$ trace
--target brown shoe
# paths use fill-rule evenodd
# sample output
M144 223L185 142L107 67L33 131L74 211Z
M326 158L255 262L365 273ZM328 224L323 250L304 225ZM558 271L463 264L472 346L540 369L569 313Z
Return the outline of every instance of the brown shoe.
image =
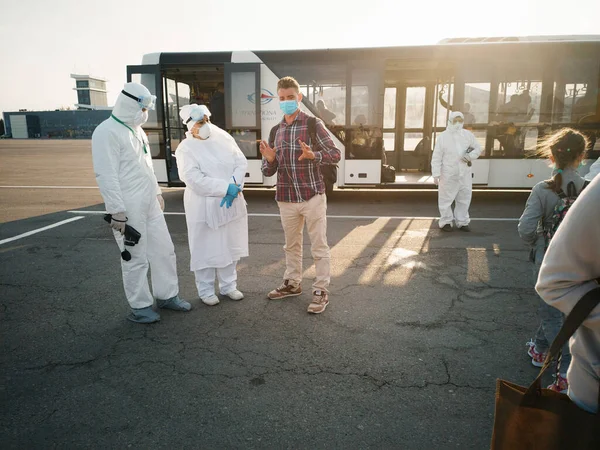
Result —
M284 280L283 284L280 287L275 289L268 293L268 298L272 300L282 299L287 297L296 296L300 295L302 293L302 289L300 285L296 286L289 283L289 280Z
M308 313L317 314L324 312L329 302L327 293L323 291L318 290L313 292L313 299L311 303L308 308Z

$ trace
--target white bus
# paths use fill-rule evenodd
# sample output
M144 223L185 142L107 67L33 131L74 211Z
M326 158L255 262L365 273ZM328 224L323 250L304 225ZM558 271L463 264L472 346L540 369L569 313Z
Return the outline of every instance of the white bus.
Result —
M190 103L206 104L214 112L213 121L232 134L249 161L246 186L275 186L275 177L262 176L258 140L268 139L270 129L282 119L276 89L278 78L289 75L299 80L304 97L302 110L324 120L332 137L342 152L337 178L337 188L375 187L388 188L433 187L430 171L431 154L438 134L445 129L449 110L461 110L465 115L465 127L471 129L485 150L473 165L473 183L482 188L529 188L549 175L548 162L531 156L538 140L553 130L568 126L582 130L590 137L591 143L588 159L580 172L584 173L600 154L600 82L600 36L574 36L570 37L452 39L431 46L317 50L208 52L198 53L159 53L144 55L142 65L127 66L127 80L143 83L157 98L157 107L144 127L151 141L156 173L160 182L173 186L181 185L174 151L186 132L177 112L184 105ZM223 87L224 94L214 94Z

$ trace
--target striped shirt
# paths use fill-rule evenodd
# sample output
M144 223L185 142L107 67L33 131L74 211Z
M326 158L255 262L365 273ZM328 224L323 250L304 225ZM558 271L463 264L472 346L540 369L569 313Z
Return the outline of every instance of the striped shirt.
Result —
M266 176L273 176L277 171L276 198L277 202L288 202L297 203L310 200L314 195L325 193L325 186L319 166L323 164L335 164L341 159L341 152L335 145L329 135L324 124L320 119L316 120L316 142L311 143L308 128L308 115L300 111L292 123L288 125L284 118L278 126L275 138L276 159L270 164L265 158L262 163L262 173ZM315 159L298 161L302 152L300 141L306 143L315 154Z

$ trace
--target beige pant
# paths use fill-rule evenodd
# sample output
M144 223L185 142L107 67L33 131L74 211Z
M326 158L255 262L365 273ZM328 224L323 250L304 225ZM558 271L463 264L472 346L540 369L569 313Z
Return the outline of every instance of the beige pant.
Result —
M327 203L325 194L317 194L308 201L299 203L285 202L278 202L282 224L285 236L285 243L284 248L286 259L286 270L283 278L289 280L292 284L297 285L301 284L303 270L302 266L303 250L303 232L305 221L311 244L311 251L316 269L316 278L313 284L313 290L322 290L328 293L328 287L330 283L330 251L327 241L326 232L327 224L326 217Z

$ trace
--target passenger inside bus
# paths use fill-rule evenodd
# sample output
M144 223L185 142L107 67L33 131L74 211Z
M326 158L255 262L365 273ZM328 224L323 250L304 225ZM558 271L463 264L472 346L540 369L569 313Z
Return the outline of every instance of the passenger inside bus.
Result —
M535 111L533 108L530 108L531 98L527 89L520 94L513 94L508 102L498 107L496 116L495 117L496 121L504 123L525 123L530 121Z
M496 138L501 145L501 155L508 158L517 158L522 156L522 149L520 145L519 133L517 128L514 123L509 122L506 127L503 134L496 136Z
M418 159L419 163L419 172L426 172L428 169L428 165L430 158L431 149L430 138L426 136L422 139L421 139L415 148L414 153Z
M332 111L328 109L323 100L319 100L316 104L319 116L325 123L327 125L333 125L335 124L334 119L336 118L336 114L332 112Z
M354 125L357 127L351 131L351 142L350 157L357 159L382 159L383 143L381 131L376 127L371 127L365 126L367 122L366 116L363 114L359 114L354 121Z
M467 126L475 123L475 119L474 115L470 111L472 106L468 103L464 103L462 110L458 108L457 109L454 105L450 105L443 99L444 91L439 92L439 100L441 104L444 108L449 109L451 112L454 111L462 112L464 116L464 125Z
M594 115L596 111L597 94L596 94L595 90L591 89L591 83L588 83L585 95L577 100L574 105L572 111L572 122L579 123L585 120L587 116Z

